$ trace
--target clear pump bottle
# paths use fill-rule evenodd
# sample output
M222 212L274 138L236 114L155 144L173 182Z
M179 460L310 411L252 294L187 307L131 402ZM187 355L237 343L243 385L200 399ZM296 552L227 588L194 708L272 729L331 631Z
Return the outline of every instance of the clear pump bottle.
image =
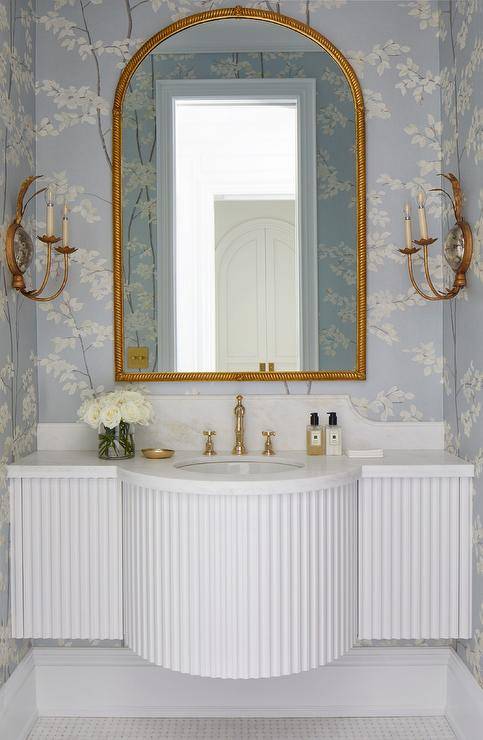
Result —
M325 455L325 440L324 431L319 422L319 416L317 412L313 412L310 416L310 423L307 427L306 438L306 445L307 455Z
M329 412L329 423L325 430L326 452L327 456L338 456L342 455L342 430L337 423L337 414L334 412Z

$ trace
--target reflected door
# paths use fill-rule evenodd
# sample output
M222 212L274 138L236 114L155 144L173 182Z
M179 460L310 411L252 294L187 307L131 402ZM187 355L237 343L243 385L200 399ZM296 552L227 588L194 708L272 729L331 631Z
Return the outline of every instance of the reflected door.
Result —
M258 371L261 363L274 363L274 370L299 370L299 333L297 304L298 264L294 225L274 219L254 219L245 222L230 230L216 245L216 268L217 324L216 332L217 366L220 370L233 371L239 370Z

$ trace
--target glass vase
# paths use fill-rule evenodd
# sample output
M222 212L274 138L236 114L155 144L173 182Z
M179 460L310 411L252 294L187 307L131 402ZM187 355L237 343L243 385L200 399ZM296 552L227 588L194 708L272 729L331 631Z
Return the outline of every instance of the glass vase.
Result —
M100 459L110 460L115 459L129 459L135 457L135 451L134 436L130 429L130 424L126 422L122 421L116 427L110 428L103 426L98 436L98 455Z

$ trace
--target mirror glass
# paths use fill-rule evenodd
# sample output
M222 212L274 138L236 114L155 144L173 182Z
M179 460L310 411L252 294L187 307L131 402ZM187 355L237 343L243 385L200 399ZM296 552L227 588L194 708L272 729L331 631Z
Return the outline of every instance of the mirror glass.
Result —
M321 371L354 371L357 363L357 310L358 265L355 109L351 89L341 68L322 47L291 29L256 20L224 19L193 27L169 38L146 55L131 77L123 100L121 129L122 288L123 310L122 333L123 373L211 373Z

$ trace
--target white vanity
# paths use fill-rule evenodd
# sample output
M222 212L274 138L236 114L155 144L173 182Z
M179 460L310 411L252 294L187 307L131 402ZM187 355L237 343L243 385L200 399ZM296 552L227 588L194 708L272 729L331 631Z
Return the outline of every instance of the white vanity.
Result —
M14 637L74 639L120 639L138 655L155 664L193 675L238 678L270 677L296 673L329 663L346 653L357 640L467 638L471 636L471 505L473 466L441 451L388 451L383 459L311 458L300 452L284 452L269 460L260 456L206 458L179 452L171 460L149 461L142 458L114 463L99 461L94 452L40 451L9 467L12 518L12 621Z

